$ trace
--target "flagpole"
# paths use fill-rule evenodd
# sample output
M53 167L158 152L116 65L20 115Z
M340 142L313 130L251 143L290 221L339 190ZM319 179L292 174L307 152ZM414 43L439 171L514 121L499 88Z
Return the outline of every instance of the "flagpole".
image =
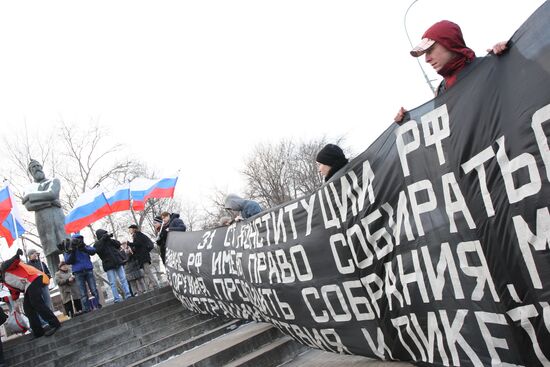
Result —
M19 238L19 236L17 224L14 213L13 212L14 207L14 203L12 203L12 211L11 215L15 233L15 239ZM23 236L21 236L21 241L24 253L25 258L25 262L28 262L27 252L25 242L23 238ZM8 190L10 194L10 198L12 197L11 194L10 188L8 186Z
M25 242L23 236L21 236L21 240L24 253L25 258L25 262L26 262L30 261L28 259L26 247Z

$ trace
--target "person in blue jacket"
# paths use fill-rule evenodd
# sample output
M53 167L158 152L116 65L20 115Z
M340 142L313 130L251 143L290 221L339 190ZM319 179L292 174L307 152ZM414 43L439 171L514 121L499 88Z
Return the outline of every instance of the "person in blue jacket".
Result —
M239 215L234 219L237 221L249 218L261 212L263 210L260 206L256 201L250 200L246 200L242 198L235 194L228 194L225 200L225 209L229 210L233 212L239 212Z
M65 263L72 265L72 270L80 290L81 296L81 302L83 306L83 312L90 312L92 309L88 296L88 289L93 296L98 309L102 307L99 302L99 294L97 289L96 280L93 271L93 265L89 256L97 254L94 247L86 245L84 242L83 236L79 234L73 234L71 238L71 243L64 255Z

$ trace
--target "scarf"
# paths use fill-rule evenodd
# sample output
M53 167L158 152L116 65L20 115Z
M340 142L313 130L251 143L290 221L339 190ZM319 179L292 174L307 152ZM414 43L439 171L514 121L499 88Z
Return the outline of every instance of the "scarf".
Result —
M458 55L437 72L445 79L445 88L447 89L456 83L458 74L461 70L475 58L475 52L466 46L463 37L460 27L456 24L447 20L443 20L430 27L424 34L422 38L428 38L437 42L450 51Z

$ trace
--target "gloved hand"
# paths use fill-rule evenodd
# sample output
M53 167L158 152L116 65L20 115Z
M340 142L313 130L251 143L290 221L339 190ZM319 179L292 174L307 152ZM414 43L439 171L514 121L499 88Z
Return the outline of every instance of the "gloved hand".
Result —
M23 254L23 250L19 248L16 253L18 256L24 255Z

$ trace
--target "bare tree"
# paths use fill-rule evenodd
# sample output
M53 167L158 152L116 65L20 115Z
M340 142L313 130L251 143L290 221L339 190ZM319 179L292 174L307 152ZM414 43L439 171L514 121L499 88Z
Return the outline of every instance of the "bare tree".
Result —
M242 172L247 181L248 187L248 196L258 199L266 206L274 206L286 202L292 198L292 190L291 183L293 174L292 169L293 153L295 149L295 144L289 140L285 140L277 144L260 144L256 146L253 152L246 162L244 170Z
M187 226L188 231L198 230L201 224L201 220L200 211L198 207L195 203L187 202L180 202L180 206L179 213L181 218Z
M85 130L80 129L62 122L59 135L64 148L60 153L65 159L65 164L57 173L65 182L66 203L68 207L72 207L77 199L81 194L108 179L118 181L119 176L127 174L133 163L127 159L117 160L111 159L120 153L122 146L118 144L110 144L106 142L108 135L104 128L94 125Z
M204 229L214 228L220 226L220 219L225 216L229 216L233 215L224 208L224 200L228 193L225 191L218 188L213 189L209 199L209 205L202 208L203 215L198 220L201 224L201 228Z
M320 139L308 141L297 144L293 155L292 168L292 177L293 199L306 194L312 192L322 184L322 178L318 172L315 162L316 155L323 147L327 143L324 137Z
M80 195L98 184L102 184L106 187L112 187L123 182L127 182L136 177L141 176L146 169L143 163L119 157L123 156L124 147L116 143L109 143L108 131L96 123L87 128L82 128L61 122L54 133L45 135L37 134L32 135L25 131L19 134L16 138L4 139L2 159L3 174L9 179L15 195L20 198L25 186L32 181L26 168L31 157L44 163L44 168L50 171L52 176L59 177L62 182L62 193L60 199L65 212L69 212ZM27 230L25 237L38 246L39 241L34 222L29 215L24 215L24 225ZM109 217L106 223L114 233L122 227L121 223L117 223L117 218ZM94 236L94 226L88 226Z
M245 167L242 173L246 179L248 186L247 195L259 201L266 207L275 206L304 195L310 193L322 184L322 179L318 172L315 160L316 155L327 142L325 136L307 141L284 140L278 143L257 145L252 153L245 163ZM344 139L340 138L335 143L340 145Z
M2 179L9 182L11 191L14 196L20 200L27 185L32 182L32 178L28 170L28 164L31 158L41 161L52 167L58 166L60 162L55 152L55 144L50 143L55 139L55 134L51 133L41 134L35 131L30 133L24 125L24 130L11 133L3 138L3 143L1 147L0 162L2 169ZM23 225L26 230L24 237L30 242L42 248L34 220L34 216L23 211L22 214Z

